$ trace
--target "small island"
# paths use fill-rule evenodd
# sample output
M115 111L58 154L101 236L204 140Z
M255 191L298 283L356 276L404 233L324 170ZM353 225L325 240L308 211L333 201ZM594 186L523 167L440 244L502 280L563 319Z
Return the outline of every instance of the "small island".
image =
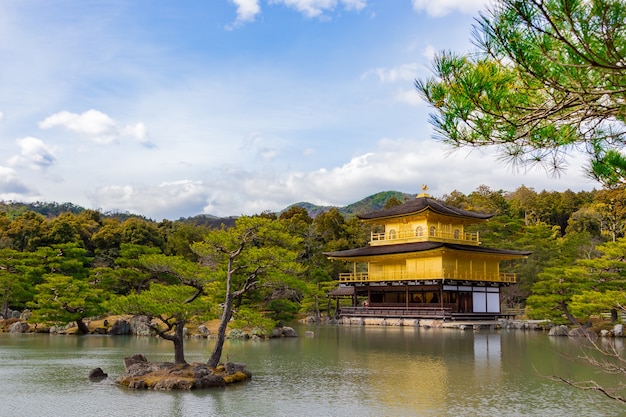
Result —
M251 380L251 373L246 369L245 364L229 362L214 368L202 363L180 364L169 362L149 362L143 354L136 354L124 359L125 371L115 379L115 383L132 389L171 390L187 390L218 387L224 387L229 384Z

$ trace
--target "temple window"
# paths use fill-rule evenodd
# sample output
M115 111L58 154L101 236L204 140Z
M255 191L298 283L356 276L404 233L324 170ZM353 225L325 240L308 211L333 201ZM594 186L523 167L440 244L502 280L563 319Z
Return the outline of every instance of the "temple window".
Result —
M430 236L433 237L436 235L436 228L435 226L431 226L430 229Z
M392 228L389 232L389 239L396 239L396 231L393 229Z
M454 239L457 239L457 241L460 237L460 230L458 229L454 229L453 235Z
M416 226L415 234L418 238L419 237L423 236L423 228L420 226L418 226L417 228Z

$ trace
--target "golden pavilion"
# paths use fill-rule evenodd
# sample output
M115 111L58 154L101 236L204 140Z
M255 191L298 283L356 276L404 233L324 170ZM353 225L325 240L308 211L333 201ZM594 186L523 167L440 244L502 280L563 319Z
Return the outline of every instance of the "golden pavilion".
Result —
M368 246L355 249L324 253L330 259L351 262L351 272L339 274L340 287L330 296L350 296L354 300L352 308L341 308L341 315L372 315L388 317L495 318L501 316L500 289L516 282L516 274L500 271L500 261L525 258L530 252L488 248L480 245L479 234L466 232L467 226L489 220L493 215L472 212L449 206L423 193L399 206L367 214L359 215L359 219L372 225L371 239ZM366 299L360 306L356 305L356 299Z

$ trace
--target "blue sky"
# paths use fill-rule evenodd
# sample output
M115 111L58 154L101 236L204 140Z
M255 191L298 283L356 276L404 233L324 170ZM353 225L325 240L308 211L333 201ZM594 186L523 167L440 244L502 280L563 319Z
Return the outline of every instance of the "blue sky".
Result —
M413 85L415 79L429 76L432 55L440 50L471 51L471 26L486 0L54 0L2 0L0 10L0 200L67 202L105 211L118 210L141 214L159 221L204 213L222 216L275 211L300 201L342 206L379 191L394 190L416 194L425 183L434 197L456 190L469 193L482 184L512 192L522 184L537 190L587 190L600 187L582 174L583 159L574 154L566 174L554 179L541 170L513 171L489 150L452 151L434 140L428 120L429 107L419 99Z

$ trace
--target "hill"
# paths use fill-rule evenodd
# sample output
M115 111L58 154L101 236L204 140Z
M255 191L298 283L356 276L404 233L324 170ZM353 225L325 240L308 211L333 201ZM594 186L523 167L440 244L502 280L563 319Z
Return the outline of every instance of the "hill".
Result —
M27 211L32 211L43 215L49 218L53 218L63 213L70 212L77 214L87 209L70 203L47 203L43 202L27 203L9 201L0 203L0 212L5 212L10 219L16 217ZM415 197L413 195L395 191L384 191L368 196L361 200L342 207L336 207L340 213L346 216L361 214L382 209L390 198L394 197L401 201ZM179 221L197 225L202 225L212 227L219 227L223 224L227 226L232 226L238 216L219 217L205 214L198 215L184 218L180 217ZM290 205L282 211L287 211L290 207L297 206L306 209L311 217L315 217L321 213L328 211L335 206L321 206L306 202L300 202ZM128 218L138 218L149 220L143 216L119 212L107 212L101 214L106 217L116 218L122 221Z
M395 191L384 191L368 196L361 200L342 207L336 207L340 213L347 216L352 215L356 215L376 211L383 209L386 203L390 198L394 197L403 202L404 201L409 198L414 198L414 195ZM321 206L306 202L300 202L289 206L284 210L288 210L290 207L297 206L306 209L311 217L315 217L319 214L327 211L335 206Z

